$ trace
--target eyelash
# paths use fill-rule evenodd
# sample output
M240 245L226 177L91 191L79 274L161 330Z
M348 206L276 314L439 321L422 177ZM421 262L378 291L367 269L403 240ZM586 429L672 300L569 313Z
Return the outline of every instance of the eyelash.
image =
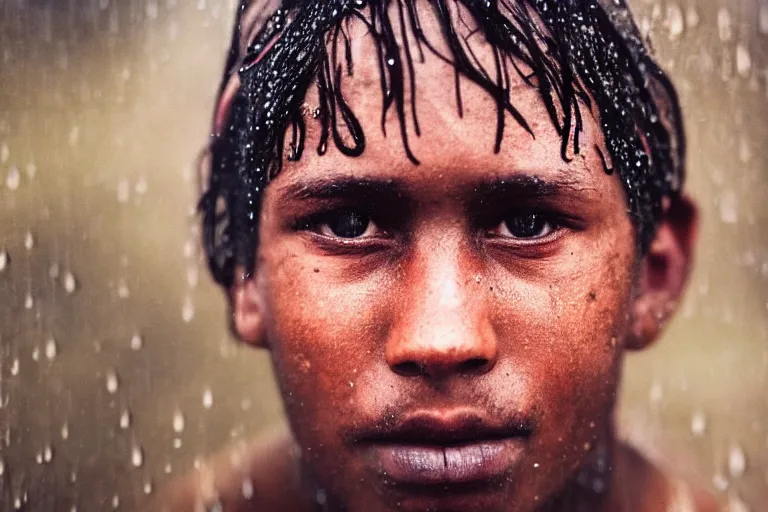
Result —
M338 208L310 215L296 222L294 226L294 230L309 232L315 236L321 238L324 242L348 247L380 243L385 240L393 238L387 229L382 229L381 224L371 214L361 210ZM484 234L491 240L508 245L532 245L543 244L553 241L559 237L567 226L567 222L559 214L534 209L513 211L501 217L497 216L482 224L493 227L484 230ZM333 234L335 229L330 226L334 216L348 214L352 219L353 225L355 215L366 224L358 223L357 228L364 228L359 235L346 237ZM514 236L512 231L517 228L533 227L544 222L540 229L547 231L544 235L527 237L523 236ZM522 225L511 226L509 220L519 220L527 216L531 222L528 226ZM498 235L493 232L503 227L511 236ZM364 236L371 229L377 230L377 234ZM322 227L329 226L328 230Z

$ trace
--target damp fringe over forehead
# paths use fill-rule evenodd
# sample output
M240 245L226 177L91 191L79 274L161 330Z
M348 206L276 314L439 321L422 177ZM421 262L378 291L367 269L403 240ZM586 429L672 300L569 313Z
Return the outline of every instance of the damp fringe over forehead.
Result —
M418 160L409 147L409 137L421 135L415 91L420 84L413 65L428 52L453 65L456 94L461 115L460 81L468 79L483 88L497 102L496 151L502 146L507 114L535 137L524 117L516 110L510 87L513 72L538 92L562 141L561 156L567 162L569 148L579 153L583 107L597 109L610 160L603 154L607 173L618 172L628 198L628 212L636 226L638 249L643 253L651 242L662 213L662 199L680 194L684 178L685 142L677 95L668 78L654 62L623 0L283 0L241 52L242 33L253 30L242 22L253 17L256 1L244 0L238 14L221 93L237 72L241 84L210 147L208 174L199 207L202 217L204 246L213 277L220 285L231 287L238 266L251 273L256 252L261 196L269 182L279 173L284 159L299 159L304 151L305 115L317 117L322 128L317 153L325 154L330 139L345 156L356 157L365 152L366 136L342 92L343 75L355 73L346 23L353 18L365 24L375 44L382 98L382 130L387 112L394 108L405 153L417 165ZM455 11L458 5L472 16L477 31L481 31L493 55L493 69L484 69L461 33ZM433 9L450 52L439 52L423 32L420 20L423 9ZM303 112L304 98L312 82L318 86L320 104L314 112ZM284 138L286 131L291 135L286 149ZM398 46L396 32L404 39Z

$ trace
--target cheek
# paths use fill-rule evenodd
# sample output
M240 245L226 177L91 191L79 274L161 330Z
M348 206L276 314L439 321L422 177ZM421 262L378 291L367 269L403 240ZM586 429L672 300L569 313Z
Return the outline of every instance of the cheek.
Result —
M309 417L332 414L349 401L355 391L354 382L358 376L367 373L374 361L383 359L383 345L377 342L383 324L382 315L387 313L388 294L381 292L389 287L383 276L375 273L362 280L349 280L310 258L294 258L278 255L267 262L266 305L267 331L280 385L288 408L301 407L298 416Z
M603 425L613 407L622 358L621 340L627 328L631 291L631 273L633 254L601 251L600 257L580 259L571 266L549 273L551 277L535 283L516 283L507 292L502 286L497 312L497 330L504 341L501 349L508 354L505 360L509 370L521 374L526 382L526 391L523 396L524 406L535 408L552 436L570 439L581 447L581 439L589 436L590 425Z

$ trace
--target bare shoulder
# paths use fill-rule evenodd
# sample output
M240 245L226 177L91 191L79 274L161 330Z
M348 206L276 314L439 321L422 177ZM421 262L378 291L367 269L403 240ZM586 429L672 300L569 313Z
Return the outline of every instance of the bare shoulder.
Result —
M633 501L641 504L639 510L646 512L721 512L723 509L713 495L704 489L660 469L636 450L628 445L622 445L619 451L618 464L620 468L620 473L632 484L624 487L623 492L635 495Z
M280 510L302 512L307 508L297 497L301 496L300 485L293 440L287 427L280 427L260 436L251 442L241 442L223 451L204 463L196 470L163 486L157 496L140 510L147 512L196 512L200 510L209 510L218 504L220 509L235 512L249 512L255 510Z

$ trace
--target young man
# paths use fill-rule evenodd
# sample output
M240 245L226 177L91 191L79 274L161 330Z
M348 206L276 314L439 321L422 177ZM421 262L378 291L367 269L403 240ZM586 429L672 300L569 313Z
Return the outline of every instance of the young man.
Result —
M233 329L242 341L270 350L291 430L259 442L233 462L227 458L174 487L157 507L169 510L384 511L674 511L715 509L707 497L661 471L616 439L612 418L624 353L651 345L675 310L688 275L695 235L695 207L683 196L684 138L675 91L649 55L622 0L285 0L281 2L245 1L240 11L216 116L207 187L201 203L206 247L213 276L229 292Z

